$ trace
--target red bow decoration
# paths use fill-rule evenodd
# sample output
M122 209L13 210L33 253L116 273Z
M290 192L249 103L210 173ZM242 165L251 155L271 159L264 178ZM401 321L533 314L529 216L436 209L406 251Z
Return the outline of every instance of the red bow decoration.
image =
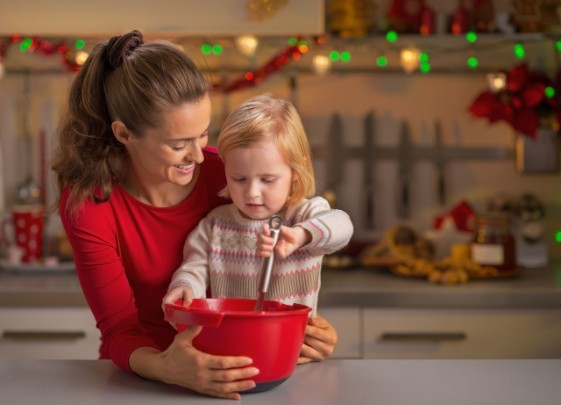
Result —
M498 92L484 91L472 102L469 110L474 116L486 118L491 124L502 120L507 122L517 131L534 139L542 120L554 120L561 123L561 105L557 95L550 98L546 97L546 90L549 86L554 89L556 94L559 94L559 79L561 79L561 72L557 74L555 83L544 74L539 72L530 71L527 64L523 63L514 67L506 73L506 87Z

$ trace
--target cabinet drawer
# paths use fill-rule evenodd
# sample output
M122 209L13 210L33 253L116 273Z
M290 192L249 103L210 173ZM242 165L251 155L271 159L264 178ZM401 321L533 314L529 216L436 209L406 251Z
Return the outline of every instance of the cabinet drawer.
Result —
M363 341L365 358L393 359L458 358L561 358L561 310L412 310L390 309L364 309Z
M343 308L335 307L318 307L318 313L329 321L335 328L338 334L338 343L331 358L339 358L354 359L362 357L361 336L360 329L361 319L360 308L356 307Z
M99 346L99 332L95 325L95 321L88 308L2 308L0 312L0 358L7 359L97 359Z

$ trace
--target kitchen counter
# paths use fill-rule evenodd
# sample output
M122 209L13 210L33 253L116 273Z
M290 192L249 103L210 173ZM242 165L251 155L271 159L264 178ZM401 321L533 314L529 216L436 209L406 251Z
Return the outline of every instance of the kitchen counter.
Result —
M474 280L463 285L455 286L434 285L423 279L409 279L396 276L384 269L373 269L357 268L334 270L324 268L319 301L320 306L401 307L448 308L502 308L525 307L561 308L561 264L555 264L545 268L524 270L520 276L513 278ZM12 272L0 269L0 307L27 307L42 306L61 307L86 305L76 275L73 271L61 272Z
M451 404L458 405L484 404L503 405L554 405L561 399L561 360L330 360L298 366L292 376L280 386L266 392L242 395L242 404L263 404L360 405L374 403L378 405L408 404L427 405ZM0 365L2 404L79 404L83 405L98 404L140 405L147 404L228 404L226 400L203 396L186 389L146 380L120 370L109 361L89 360L79 361L47 360L43 361L3 360Z

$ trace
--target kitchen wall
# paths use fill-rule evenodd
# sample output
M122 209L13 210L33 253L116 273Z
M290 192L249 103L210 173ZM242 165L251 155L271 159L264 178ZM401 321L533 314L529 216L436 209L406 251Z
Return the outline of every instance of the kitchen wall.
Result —
M506 157L482 160L458 160L445 162L446 201L439 205L436 188L436 167L433 161L418 161L412 166L411 203L411 217L406 219L398 217L399 167L395 159L379 159L370 167L374 180L374 229L365 225L366 215L362 160L353 158L341 160L342 181L336 190L338 207L348 211L355 223L357 238L376 238L388 227L404 221L422 230L430 229L434 217L441 214L463 199L467 199L476 209L482 209L490 198L501 192L516 196L523 192L534 192L546 205L546 238L553 257L561 256L555 242L555 232L561 229L561 178L558 172L537 175L521 174L515 169L514 148L516 135L510 127L502 123L490 125L484 120L474 118L466 111L474 97L486 88L485 71L480 73L463 70L408 75L401 72L336 71L320 76L287 68L271 77L260 86L214 97L213 129L215 133L225 114L251 95L266 92L294 100L300 111L317 157L314 161L319 193L325 192L329 184L325 154L332 115L337 112L342 118L345 145L358 148L363 144L363 119L369 111L374 111L376 143L382 146L398 146L402 122L409 122L412 145L434 145L434 122L441 122L443 147L484 148L494 151L506 151ZM0 80L0 129L1 167L4 186L0 200L0 211L12 205L17 185L25 180L29 169L36 180L40 178L38 133L44 128L48 154L54 144L56 123L72 77L70 73L38 73L29 75L30 92L29 133L32 139L31 150L25 147L22 119L22 107L26 74L14 72ZM546 45L531 55L531 63L554 65L557 58ZM507 68L516 61L504 58L492 61ZM49 179L48 199L53 200L52 179ZM290 89L289 76L296 77L296 88ZM448 2L435 2L441 6L451 8Z

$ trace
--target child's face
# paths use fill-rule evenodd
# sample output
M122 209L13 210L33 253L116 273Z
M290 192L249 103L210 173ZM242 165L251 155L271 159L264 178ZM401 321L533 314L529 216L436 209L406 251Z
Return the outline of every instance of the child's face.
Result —
M224 160L229 194L233 202L238 208L243 216L254 219L266 219L276 214L282 210L290 193L293 176L292 169L285 162L275 145L270 140L247 148L235 148L225 153Z

